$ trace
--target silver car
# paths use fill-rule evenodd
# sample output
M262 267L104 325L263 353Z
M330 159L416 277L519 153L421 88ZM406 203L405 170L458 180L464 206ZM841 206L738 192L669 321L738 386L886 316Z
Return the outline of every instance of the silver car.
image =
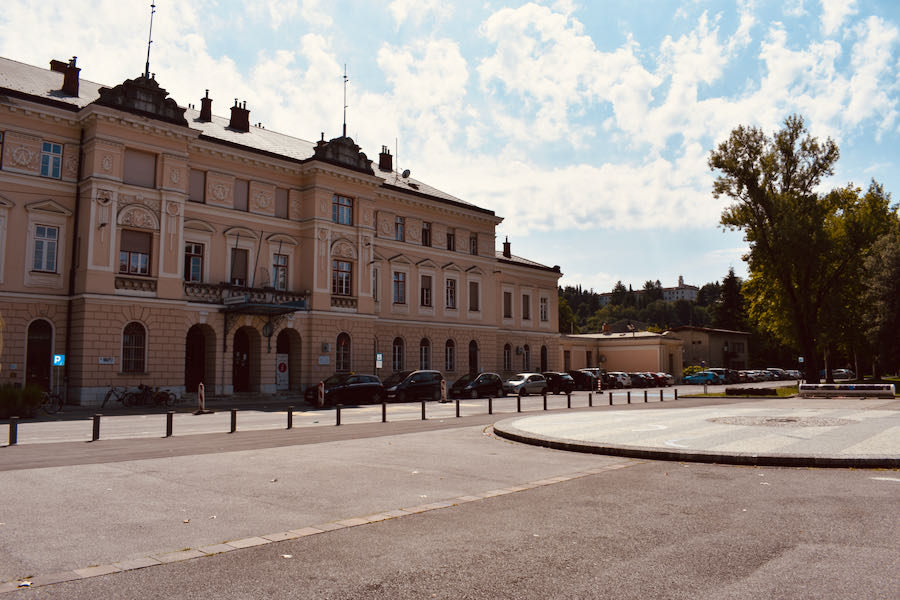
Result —
M519 373L509 378L503 383L504 391L508 394L526 396L531 393L538 394L542 394L547 390L548 386L546 379L542 374L536 373Z

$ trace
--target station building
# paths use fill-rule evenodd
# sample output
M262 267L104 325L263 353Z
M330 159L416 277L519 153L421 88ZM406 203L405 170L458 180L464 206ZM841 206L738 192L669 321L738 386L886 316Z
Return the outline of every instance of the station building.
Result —
M250 108L236 100L217 117L208 90L197 109L177 104L149 73L108 88L80 78L77 61L51 61L49 69L0 58L0 382L66 388L70 404L97 405L111 386L150 384L192 394L202 381L208 394L297 392L335 372L388 373L421 368L439 369L450 381L469 371L556 370L562 368L557 316L557 284L561 271L514 255L508 242L496 251L495 227L503 220L491 210L463 201L396 170L386 146L373 162L348 135L311 142L251 125ZM52 367L53 356L64 356L64 365Z

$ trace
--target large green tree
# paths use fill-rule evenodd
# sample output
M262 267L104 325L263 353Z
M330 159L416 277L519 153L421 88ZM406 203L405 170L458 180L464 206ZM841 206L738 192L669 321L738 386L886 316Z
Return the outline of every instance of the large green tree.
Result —
M865 321L868 325L866 332L875 350L876 358L876 377L882 369L895 373L900 366L900 289L900 229L896 228L876 242L870 255L865 262L865 275L868 283L865 294Z
M835 303L849 294L844 286L856 284L853 275L875 240L896 217L882 188L874 182L864 197L852 186L825 193L818 191L823 179L831 175L839 155L838 147L831 139L821 142L809 135L801 116L787 117L782 128L770 138L758 128L740 126L710 154L709 167L719 173L714 183L713 195L729 197L734 202L722 213L721 224L733 230L742 230L750 247L746 257L750 276L743 289L750 317L761 327L795 348L805 356L806 381L819 381L818 351L825 331L839 318L852 319L853 315L840 315Z
M743 298L741 290L742 280L736 276L733 268L729 268L728 275L722 280L720 295L712 307L712 314L714 327L736 331L743 331L746 327L746 319Z

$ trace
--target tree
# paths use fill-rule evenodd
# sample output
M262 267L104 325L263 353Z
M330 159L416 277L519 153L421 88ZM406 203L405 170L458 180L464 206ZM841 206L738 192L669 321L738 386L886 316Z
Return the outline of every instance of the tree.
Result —
M750 276L743 289L750 317L758 321L759 326L800 351L805 358L806 381L818 381L819 363L816 354L825 331L839 315L833 309L837 299L846 297L847 278L889 222L896 218L881 187L873 182L863 199L852 185L823 195L816 190L824 178L832 174L840 152L831 138L822 143L808 134L802 117L794 115L785 119L783 128L769 138L759 128L739 126L710 154L709 167L719 172L713 187L714 197L726 196L734 201L721 215L721 225L734 230L743 230L750 249L746 257Z
M658 300L662 300L663 298L662 286L659 280L655 281L647 280L643 287L643 305L646 306Z
M702 286L698 292L696 304L700 306L710 306L718 299L721 293L721 286L717 281L712 283L708 283Z
M575 316L566 299L560 296L558 299L558 310L559 332L566 334L575 333Z
M876 356L875 375L879 376L882 369L892 369L887 372L895 372L900 366L900 339L897 334L900 329L900 229L894 229L876 242L864 265L868 283L865 295L865 321L868 325L866 333L874 348Z
M733 268L729 268L728 275L722 280L720 296L712 306L713 327L741 332L746 329L745 315L741 290L742 282L735 274Z
M610 299L610 303L614 305L624 305L626 301L627 294L627 290L620 279L615 285L612 290Z

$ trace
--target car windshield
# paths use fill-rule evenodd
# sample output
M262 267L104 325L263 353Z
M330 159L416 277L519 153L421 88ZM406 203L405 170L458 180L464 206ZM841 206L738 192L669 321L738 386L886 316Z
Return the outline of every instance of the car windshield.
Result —
M338 385L344 381L348 376L347 374L334 374L328 378L324 381L324 385L327 387Z
M408 370L403 372L399 372L393 373L383 381L383 385L388 386L395 385L403 381L410 373Z
M508 380L513 381L521 381L525 380L528 376L528 374L526 374L521 373L513 376Z
M475 374L468 373L464 375L455 381L454 386L463 386L469 383L475 378Z

